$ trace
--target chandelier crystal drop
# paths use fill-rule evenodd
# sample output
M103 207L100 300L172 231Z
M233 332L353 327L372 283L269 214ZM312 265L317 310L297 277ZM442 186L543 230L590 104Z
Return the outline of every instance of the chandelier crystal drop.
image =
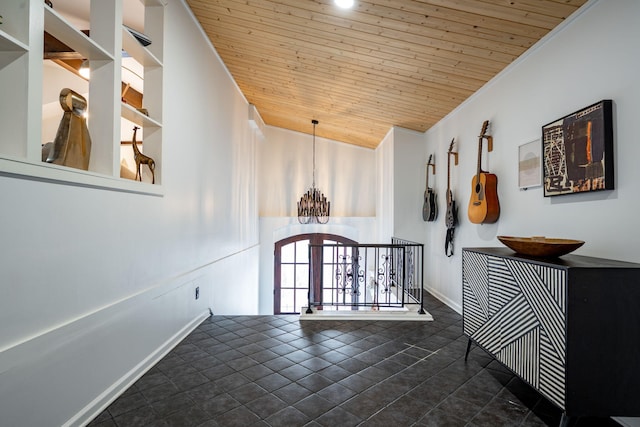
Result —
M316 119L312 120L313 128L313 159L312 186L301 198L297 205L298 215L298 219L301 224L318 223L325 224L329 221L330 211L330 203L321 191L315 187L315 129L318 122Z

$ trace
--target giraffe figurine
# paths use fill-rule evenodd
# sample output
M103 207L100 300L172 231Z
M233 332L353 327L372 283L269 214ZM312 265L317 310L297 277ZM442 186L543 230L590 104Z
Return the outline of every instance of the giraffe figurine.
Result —
M136 163L136 180L142 181L141 170L141 165L146 164L149 168L151 172L152 176L152 184L155 184L155 174L154 172L155 168L155 164L154 160L150 157L145 155L140 152L137 146L136 139L136 133L139 128L140 127L134 126L133 130L132 145L133 150L134 154L134 159Z

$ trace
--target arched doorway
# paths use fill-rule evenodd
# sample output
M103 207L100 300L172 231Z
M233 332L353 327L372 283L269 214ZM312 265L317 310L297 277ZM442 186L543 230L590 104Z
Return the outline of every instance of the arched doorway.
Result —
M309 257L309 245L334 244L357 244L352 240L338 235L319 233L303 234L289 237L275 243L274 260L274 270L275 274L274 281L274 314L300 314L300 308L307 305L307 297L310 265L320 265L321 254L319 248L315 248L311 254L312 261ZM319 280L313 282L320 284ZM315 292L321 292L318 288Z

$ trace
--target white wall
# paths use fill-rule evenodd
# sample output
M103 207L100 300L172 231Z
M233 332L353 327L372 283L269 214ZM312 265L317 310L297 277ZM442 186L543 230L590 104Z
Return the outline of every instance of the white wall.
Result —
M313 224L301 225L297 218L296 203L312 184L312 153L313 140L312 135L266 126L264 141L258 142L258 174L260 226L259 314L273 314L274 252L275 242L294 235L308 233L328 233L340 235L364 243L378 242L375 224L376 196L376 151L326 139L316 137L316 185L331 202L331 216L328 224ZM309 118L310 132L312 132L311 118Z
M313 145L312 135L287 130L270 126L265 126L265 141L258 144L259 154L259 208L260 216L270 217L277 216L297 216L296 205L300 198L312 185ZM316 187L322 191L331 203L331 216L340 217L360 217L375 216L375 184L376 174L373 150L322 138L316 136ZM313 129L309 118L310 134ZM321 122L317 127L323 126Z
M376 204L377 234L380 239L379 242L385 242L390 240L393 235L394 213L395 209L394 202L394 156L393 158L395 148L394 141L394 129L392 128L385 136L376 149L376 167L377 171L376 180L376 187L377 191Z
M376 243L389 242L393 236L420 243L425 243L426 238L423 233L415 231L422 229L422 207L425 184L424 168L426 164L424 134L399 127L392 127L376 149L377 183L377 198L376 202L378 235L381 239Z
M78 425L87 421L209 314L209 307L217 314L229 313L256 314L258 307L258 223L255 184L255 131L248 126L248 105L180 0L168 1L164 60L163 197L149 196L0 176L0 192L3 196L0 222L2 229L0 267L0 425ZM200 286L200 300L194 300L195 286Z
M416 234L414 230L423 225L422 213L425 185L425 174L427 159L424 142L424 134L398 127L393 127L394 146L393 163L394 167L393 186L393 206L394 210L393 223L393 236L420 243L425 243L425 237L423 233Z
M639 146L637 142L637 122L640 115L640 86L637 75L640 64L640 28L636 22L640 12L640 3L632 0L592 2L529 52L426 133L427 152L435 152L439 167L437 183L441 213L446 206L446 154L451 138L456 138L456 147L460 154L460 165L452 168L452 184L460 209L460 224L456 229L454 258L448 259L444 254L444 215L435 223L425 223L419 232L427 234L430 243L426 253L426 287L459 311L461 307L461 248L479 246L501 246L496 235L532 236L539 235L585 240L585 244L576 254L640 262L640 254L636 243L640 235L635 218L639 205L637 194ZM542 125L603 99L612 99L614 103L615 190L611 191L544 198L541 187L519 191L517 175L518 145L540 138ZM481 225L471 224L467 217L467 206L471 193L471 181L476 169L478 136L483 121L489 119L495 150L484 158L483 167L498 175L498 192L502 211L498 223Z

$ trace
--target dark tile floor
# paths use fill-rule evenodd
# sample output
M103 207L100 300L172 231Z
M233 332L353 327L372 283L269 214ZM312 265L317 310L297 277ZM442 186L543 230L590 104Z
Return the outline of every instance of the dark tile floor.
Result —
M275 426L542 426L559 424L561 412L476 346L465 363L464 357L467 341L461 332L461 316L429 295L425 306L434 317L434 322L354 321L300 321L297 316L211 316L92 422L91 427L122 426ZM613 420L585 418L571 421L572 426L618 426Z

